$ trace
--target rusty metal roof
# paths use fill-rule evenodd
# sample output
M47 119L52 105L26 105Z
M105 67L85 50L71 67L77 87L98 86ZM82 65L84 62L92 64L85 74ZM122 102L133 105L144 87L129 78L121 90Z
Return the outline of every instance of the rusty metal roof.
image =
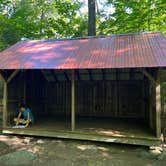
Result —
M114 35L102 37L95 37L79 39L65 40L58 40L36 41L23 41L16 44L0 53L0 69L80 69L87 68L85 69L98 68L118 68L153 67L166 67L166 39L161 32L150 32L148 33L130 34L118 35Z

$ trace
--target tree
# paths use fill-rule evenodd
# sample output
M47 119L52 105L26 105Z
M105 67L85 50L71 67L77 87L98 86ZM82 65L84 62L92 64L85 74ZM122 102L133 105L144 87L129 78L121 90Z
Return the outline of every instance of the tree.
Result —
M17 42L23 37L31 39L39 39L62 38L66 38L79 37L89 35L104 35L121 33L125 33L145 31L161 31L166 34L166 23L165 4L165 0L133 0L129 1L125 0L89 0L87 5L84 0L0 0L0 50L1 50ZM89 8L89 13L81 10L85 3ZM99 2L98 3L97 7L98 11L96 15L96 7L95 2ZM89 15L89 21L87 20Z
M87 35L87 14L83 13L79 14L79 11L82 5L83 4L76 0L17 0L9 0L3 1L1 0L0 3L0 50L1 50L15 43L24 37L31 39L39 39L62 38L77 37Z
M94 0L88 0L88 36L95 36L96 34L96 3L95 5L96 1Z

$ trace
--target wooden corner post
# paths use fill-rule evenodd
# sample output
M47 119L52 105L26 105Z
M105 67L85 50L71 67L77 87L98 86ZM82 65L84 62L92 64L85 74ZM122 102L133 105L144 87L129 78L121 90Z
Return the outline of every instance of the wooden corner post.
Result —
M156 90L156 136L159 138L161 135L161 99L160 88L161 90L160 83L160 68L157 72L156 84L155 88Z
M7 92L7 83L8 82L4 81L4 85L3 94L3 127L4 129L7 125L7 102L8 98L7 95L8 97Z
M3 106L3 125L2 123L4 129L7 125L7 82L3 75L0 73L0 78L3 82L3 98L2 102Z
M3 128L7 127L7 122L8 116L7 112L8 114L7 110L8 104L8 84L16 75L19 71L20 70L15 70L9 77L5 79L5 78L1 72L0 73L0 78L3 82L4 83L3 92Z
M71 130L74 131L75 129L75 72L76 71L72 70L71 85Z

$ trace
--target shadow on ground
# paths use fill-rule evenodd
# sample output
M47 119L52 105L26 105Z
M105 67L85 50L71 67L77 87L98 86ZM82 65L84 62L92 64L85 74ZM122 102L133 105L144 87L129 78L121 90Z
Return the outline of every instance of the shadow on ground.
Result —
M149 151L148 147L132 146L115 144L111 144L90 142L70 140L49 139L44 138L24 137L0 135L0 165L3 166L15 166L13 165L22 166L67 166L125 166L123 165L130 166L138 166L142 165L149 166L157 166L155 165L165 166L166 160L166 149L161 152L157 151Z

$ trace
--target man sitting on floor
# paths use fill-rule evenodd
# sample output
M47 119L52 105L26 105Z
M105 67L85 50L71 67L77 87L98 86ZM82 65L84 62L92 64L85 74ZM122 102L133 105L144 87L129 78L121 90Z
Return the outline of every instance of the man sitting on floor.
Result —
M14 123L15 121L16 126L20 124L22 124L26 126L24 127L28 127L30 123L34 123L34 118L31 110L24 105L26 104L21 104L20 106L19 113L17 117L18 118L14 118Z

